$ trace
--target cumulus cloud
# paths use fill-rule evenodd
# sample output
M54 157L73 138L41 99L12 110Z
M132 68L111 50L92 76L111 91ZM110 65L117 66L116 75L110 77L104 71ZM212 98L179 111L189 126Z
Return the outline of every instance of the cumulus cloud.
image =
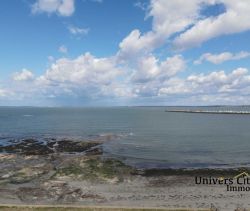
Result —
M74 96L86 96L90 97L94 99L98 96L114 96L119 97L123 96L128 96L132 93L129 93L129 88L125 86L124 82L119 84L119 78L124 74L117 64L115 58L112 57L108 58L97 58L89 53L86 53L74 59L62 58L55 61L45 73L36 79L35 86L43 87L42 89L49 93L54 95L52 96L57 96L63 94Z
M250 76L246 68L238 68L227 74L223 71L212 72L207 74L201 74L191 75L184 79L177 78L168 80L159 91L159 95L185 94L186 94L186 97L191 96L197 96L201 95L206 96L219 96L223 94L223 96L231 96L238 95L241 93L246 95L250 95Z
M250 21L249 23L250 15L250 5L248 0L240 0L236 1L232 0L215 0L210 2L214 4L222 3L226 8L225 12L215 17L209 17L203 18L196 22L195 22L193 26L178 36L174 41L175 47L182 50L188 48L198 46L202 43L208 40L222 35L226 35L236 33L243 32L250 29Z
M34 74L30 71L26 69L23 69L22 71L14 73L12 78L13 78L14 81L29 81L34 79Z
M111 82L120 72L118 68L116 68L115 63L112 58L97 58L89 53L80 56L75 59L69 59L65 58L59 59L47 70L44 76L47 80L50 80L56 82L65 82L65 81L79 84L83 86L90 83L95 84L101 83L107 84Z
M152 17L152 30L143 33L138 29L132 30L120 43L119 48L120 46L119 56L123 59L130 59L139 54L147 52L151 52L157 48L167 43L167 41L172 42L174 49L183 50L192 47L198 46L202 43L208 40L219 36L242 32L250 29L250 24L248 20L250 19L250 6L248 0L240 0L236 2L233 0L191 0L187 1L183 0L177 0L173 1L167 0L151 0L148 8L146 17L148 18ZM212 6L217 6L221 4L225 6L225 12L216 16L204 16L202 13L203 9Z
M130 84L132 88L134 96L141 97L156 97L158 94L158 92L162 85L163 84L172 77L176 75L181 71L185 70L186 65L185 61L181 55L177 55L170 57L166 58L165 60L161 61L154 56L155 55L150 54L142 57L139 60L138 58L136 66L130 77Z
M166 58L164 61L159 61L155 56L151 55L148 56L144 57L143 57L139 59L136 70L135 70L133 75L132 78L133 81L143 83L147 82L151 80L165 80L165 79L175 75L179 72L184 70L186 65L184 60L182 56L180 55L174 55L176 56Z
M68 51L67 47L63 45L61 45L58 49L59 52L62 53L67 53Z
M126 72L126 68L120 66L116 62L115 58L97 58L89 53L87 53L74 59L69 59L65 58L56 60L48 69L44 74L26 83L16 84L11 86L11 90L5 89L0 89L0 96L6 98L11 93L15 93L15 98L23 100L34 96L42 98L54 99L55 100L62 96L72 99L83 99L87 97L92 100L110 98L115 99L124 98L129 100L134 99L141 100L139 99L153 98L172 104L168 99L175 100L172 102L183 104L228 103L232 104L245 103L247 99L250 100L250 75L247 68L238 68L228 73L224 71L216 71L205 74L192 74L185 77L178 76L178 72L182 71L186 66L180 55L170 57L161 62L151 55L141 60L142 63L138 63L141 69L135 70L130 73ZM173 69L174 66L178 66L180 68Z
M238 60L246 58L250 56L250 53L248 52L243 51L234 54L230 52L225 52L218 54L204 53L206 54L201 55L199 59L195 61L194 60L194 64L200 64L205 61L212 62L210 63L216 64L220 64L226 61L234 60Z
M151 0L150 4L148 9L147 18L152 17L152 30L147 32L143 33L138 29L134 29L130 34L121 41L119 45L120 49L119 54L120 58L123 59L132 58L138 54L152 51L161 46L165 44L170 37L177 33L183 32L184 31L198 21L200 17L199 13L203 5L202 3L210 4L213 0L189 0L191 1L179 0L172 1L164 0Z
M12 93L12 100L13 100L25 103L29 100L35 99L36 103L39 100L43 102L51 101L55 102L61 98L70 99L69 102L76 100L82 102L85 98L93 101L102 99L127 98L133 97L133 94L125 79L121 79L125 74L116 62L116 59L112 57L106 58L98 58L88 53L86 53L74 59L64 58L54 60L48 69L44 73L37 77L34 77L30 71L24 70L18 72L13 75L13 82L6 84L4 88L0 88L0 96L7 100L7 90ZM33 100L31 103L35 103ZM21 82L23 83L16 83Z
M55 13L61 16L71 16L74 12L75 11L74 0L37 0L32 6L32 13L36 14L37 13L42 13L44 12L50 14Z
M165 103L174 96L177 103L180 98L185 102L212 102L220 102L234 100L241 102L250 97L250 76L247 69L239 68L228 73L224 71L216 71L205 74L191 74L185 73L183 77L179 73L185 70L186 66L185 58L179 54L159 59L155 54L156 49L172 42L179 49L184 49L198 45L212 38L220 35L240 32L248 29L248 23L246 23L249 8L245 0L234 1L230 0L151 0L146 11L146 18L152 18L152 29L144 32L134 28L120 43L118 52L114 56L98 58L89 52L72 59L68 58L50 59L50 65L45 73L35 78L31 71L23 70L13 75L13 81L29 81L29 83L16 83L12 91L19 97L35 96L46 97L50 99L56 99L60 96L69 96L75 98L83 98L98 99L104 97L108 98L147 99L153 98L163 99ZM39 12L56 13L63 16L68 16L74 13L74 1L58 0L37 0L33 7L33 12ZM238 53L223 52L219 54L205 53L194 63L198 64L206 61L218 64L230 60L237 60L248 57L250 53L242 51ZM226 9L224 13L217 16L209 17L201 15L202 9L215 4L224 4ZM77 27L72 25L67 28L72 35L84 35L88 33L89 29ZM60 46L59 51L63 53L67 52L66 46ZM7 95L4 89L0 89L0 96ZM71 12L66 12L69 7L71 4Z
M44 74L34 79L34 77L32 73L26 70L16 73L14 80L25 81L31 80L26 85L22 83L22 90L27 90L25 95L30 96L32 91L37 96L53 96L54 99L59 96L88 97L94 99L99 97L124 98L133 98L137 96L152 95L152 89L157 91L160 87L162 82L181 71L185 69L185 62L181 55L177 55L169 57L162 61L159 61L154 55L149 55L138 60L137 69L131 69L117 62L116 57L98 58L89 53L86 53L74 59L62 58L54 61Z
M72 25L68 27L69 32L74 35L84 35L88 34L89 30L89 28L82 28L74 26L72 26Z
M146 83L133 83L133 92L137 97L137 99L141 99L150 98L155 100L159 103L165 102L168 104L180 104L185 105L189 104L193 105L206 104L242 104L247 103L250 99L250 76L248 70L245 68L238 68L228 73L224 71L215 71L210 73L204 74L192 74L185 77L178 77L178 75L175 75L166 79L162 81L156 80L151 80Z

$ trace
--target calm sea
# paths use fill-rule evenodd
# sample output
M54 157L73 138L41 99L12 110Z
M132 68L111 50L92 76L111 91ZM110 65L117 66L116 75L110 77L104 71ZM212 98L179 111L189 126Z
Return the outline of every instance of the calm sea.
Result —
M22 107L0 107L0 143L3 143L12 138L20 139L24 137L36 137L42 139L45 137L55 137L94 138L97 136L105 136L109 134L115 138L104 144L105 155L118 157L128 163L140 167L188 168L227 167L250 166L250 115L216 114L176 113L165 112L166 107L123 107L101 108L44 108ZM208 109L219 109L215 107ZM250 110L250 107L243 108ZM234 107L236 110L241 108Z

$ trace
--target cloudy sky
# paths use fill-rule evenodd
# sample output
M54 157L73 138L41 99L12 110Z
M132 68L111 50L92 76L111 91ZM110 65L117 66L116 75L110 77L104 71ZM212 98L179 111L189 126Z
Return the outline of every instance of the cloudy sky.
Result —
M98 106L133 105L204 105L227 104L250 104L250 0L116 0L1 0L0 13L0 105L61 106Z

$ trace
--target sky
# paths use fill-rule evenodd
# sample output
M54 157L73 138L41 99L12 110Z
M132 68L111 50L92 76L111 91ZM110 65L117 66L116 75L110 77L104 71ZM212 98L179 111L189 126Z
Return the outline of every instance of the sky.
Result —
M103 106L176 105L246 105L250 102L250 0L139 0L7 0L1 0L0 12L0 106Z

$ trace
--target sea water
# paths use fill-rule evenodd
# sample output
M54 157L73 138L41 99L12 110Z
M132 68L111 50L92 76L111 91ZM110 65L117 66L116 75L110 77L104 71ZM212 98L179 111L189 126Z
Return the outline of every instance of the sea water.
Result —
M113 136L112 140L104 143L104 147L105 156L111 156L119 158L132 165L145 168L214 168L250 166L250 115L228 114L210 114L165 112L169 107L132 107L62 108L9 107L0 107L0 145L11 139L19 139L32 137L42 139L46 137L89 139L109 135ZM237 106L232 109L241 110ZM198 107L194 109L205 109ZM250 109L248 106L243 109Z

